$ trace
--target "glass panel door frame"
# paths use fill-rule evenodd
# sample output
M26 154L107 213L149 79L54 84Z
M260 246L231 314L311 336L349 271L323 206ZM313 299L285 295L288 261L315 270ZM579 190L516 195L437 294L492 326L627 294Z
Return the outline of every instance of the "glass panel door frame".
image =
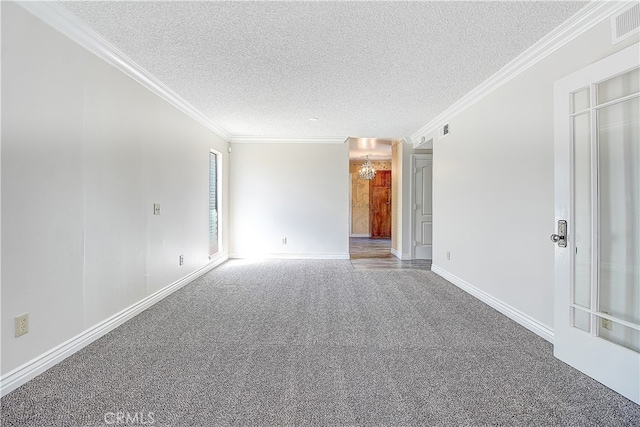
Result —
M612 323L622 328L640 331L640 326L618 316L610 311L604 311L602 301L601 240L602 234L600 201L603 197L601 186L603 181L601 172L600 161L602 146L600 142L600 111L638 101L640 97L640 93L637 92L599 103L596 94L601 82L594 82L587 88L580 89L570 95L575 102L576 95L589 91L590 99L586 105L576 108L573 101L570 115L571 119L571 159L573 172L570 177L573 203L570 207L571 215L571 222L574 226L574 240L570 256L572 265L571 278L570 323L595 337L603 338L609 334L611 342L616 342L606 330L610 329ZM581 225L577 206L580 193L578 189L581 180L576 178L576 174L581 175L582 180L587 182L584 194L579 198L584 210L588 209L586 217L588 224ZM578 257L588 259L588 271L581 272L586 281L587 286L581 292L577 285L581 281L578 277ZM586 121L587 127L584 132L576 132L576 123ZM579 150L580 136L587 136L582 143L587 145L585 150ZM583 168L579 168L578 156L585 159ZM638 352L638 347L636 343L632 348ZM585 323L586 315L590 319ZM585 236L580 235L580 231L584 232ZM581 295L580 301L575 300ZM640 70L640 65L634 71ZM585 319L580 322L577 318Z

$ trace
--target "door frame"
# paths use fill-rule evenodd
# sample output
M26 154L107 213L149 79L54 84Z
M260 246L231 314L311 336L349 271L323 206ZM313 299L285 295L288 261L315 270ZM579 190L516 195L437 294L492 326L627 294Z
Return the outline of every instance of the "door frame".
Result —
M414 192L414 178L416 171L416 160L420 159L423 160L431 160L433 163L433 154L410 154L410 177L409 188L410 196L409 200L410 216L410 248L411 260L415 260L415 234L416 230L415 223L416 200Z

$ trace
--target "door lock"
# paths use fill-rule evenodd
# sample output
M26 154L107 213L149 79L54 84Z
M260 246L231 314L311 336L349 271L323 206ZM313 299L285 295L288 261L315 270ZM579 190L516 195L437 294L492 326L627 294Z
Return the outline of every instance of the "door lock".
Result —
M558 220L558 234L551 234L551 241L558 244L559 247L567 247L567 221L563 220Z

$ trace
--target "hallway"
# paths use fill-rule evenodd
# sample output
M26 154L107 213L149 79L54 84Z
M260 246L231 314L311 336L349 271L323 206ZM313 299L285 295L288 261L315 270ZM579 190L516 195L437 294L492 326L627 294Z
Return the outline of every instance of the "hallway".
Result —
M417 269L430 270L431 266L431 260L401 260L391 254L391 239L375 239L358 237L354 238L350 238L350 261L355 270L386 269Z

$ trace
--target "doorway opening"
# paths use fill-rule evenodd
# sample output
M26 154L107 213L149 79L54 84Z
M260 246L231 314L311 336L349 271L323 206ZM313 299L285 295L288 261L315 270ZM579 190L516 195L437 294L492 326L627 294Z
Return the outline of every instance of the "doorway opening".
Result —
M373 260L369 263L388 257L394 257L391 253L392 245L392 223L393 213L392 192L392 139L363 138L349 138L350 199L350 258L360 260ZM360 172L368 160L375 170L375 175L368 180Z
M355 269L406 268L430 268L430 261L422 260L415 262L398 256L399 248L398 221L403 214L399 196L401 191L399 187L401 180L397 178L398 169L394 170L392 148L397 141L389 139L359 138L349 138L349 156L350 184L349 247L351 262ZM368 158L377 172L372 179L365 179L360 176L359 171Z
M388 139L358 138L349 138L349 147L350 193L350 237L367 238L379 238L392 239L393 204L392 199L392 169L391 148L392 140ZM377 173L371 179L365 179L360 176L359 171L368 159Z

